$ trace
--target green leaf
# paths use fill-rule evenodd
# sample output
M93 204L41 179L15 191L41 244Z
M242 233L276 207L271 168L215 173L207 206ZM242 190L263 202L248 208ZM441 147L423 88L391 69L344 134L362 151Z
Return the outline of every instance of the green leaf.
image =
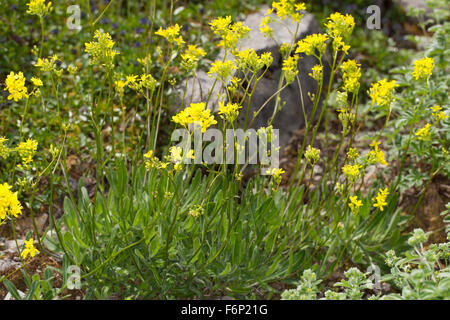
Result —
M22 300L22 298L17 290L15 286L10 280L6 279L3 282L4 285L8 291L15 300Z

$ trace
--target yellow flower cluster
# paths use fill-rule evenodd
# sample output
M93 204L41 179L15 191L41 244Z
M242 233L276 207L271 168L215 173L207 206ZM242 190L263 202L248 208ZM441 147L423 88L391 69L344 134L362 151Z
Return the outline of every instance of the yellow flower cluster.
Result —
M338 51L342 51L346 54L348 54L348 50L350 49L350 45L347 45L344 41L343 43L342 37L338 36L333 39L333 49L336 53Z
M187 152L186 153L183 158L182 154L183 150L182 148L177 146L174 146L169 149L170 154L170 158L174 166L175 171L179 171L182 167L182 161L184 160L191 159L195 159L194 155L194 151L192 149Z
M356 217L357 213L358 215L359 209L362 205L362 201L357 199L359 198L355 195L356 196L351 196L349 197L350 203L349 201L349 206L352 212Z
M181 45L185 42L180 34L180 26L177 24L173 25L175 26L171 26L166 29L162 29L162 26L157 32L156 30L155 34L163 37L170 43L176 43L177 45Z
M383 211L385 206L387 205L386 199L389 193L388 188L383 189L385 190L379 189L379 192L375 198L371 198L374 203L373 207L377 207L381 210L379 211Z
M424 127L419 129L415 134L416 135L418 140L426 141L430 141L431 137L431 134L430 129L432 125L429 123L427 123Z
M289 56L287 59L283 60L282 70L284 73L286 81L288 84L293 82L299 71L298 68L298 62L299 56L297 55L293 55L295 56Z
M271 14L273 10L276 10L276 13L278 17L282 20L286 19L286 18L290 17L296 22L300 22L300 21L304 14L300 14L298 11L306 10L306 5L303 3L296 3L296 0L281 0L279 1L274 1L272 4L272 9L267 13Z
M9 155L11 151L11 149L6 146L5 143L5 142L9 140L4 137L0 137L0 158L4 158L4 159L8 158Z
M352 113L348 105L348 92L346 91L338 91L337 94L337 102L340 109L338 109L339 114L338 117L342 124L343 129L341 134L346 135L350 130L350 124L353 126L356 118L356 114Z
M18 152L22 160L22 164L25 168L29 168L29 164L33 162L33 158L37 150L38 142L32 139L28 139L26 142L22 142L17 146L15 150ZM17 166L20 168L23 166L19 165Z
M349 165L351 164L345 164L342 169L345 176L349 179L351 183L353 183L357 180L360 175L360 171L362 167L361 165L357 164Z
M201 102L202 103L191 103L190 106L179 112L179 113L172 117L172 121L186 128L187 128L189 124L196 124L201 125L202 132L205 132L208 127L217 123L217 122L211 114L211 110L207 109L205 111L205 103Z
M30 240L25 240L25 249L22 251L21 256L24 259L26 259L28 255L31 257L33 257L40 252L36 249L34 245L34 239L32 238L28 239Z
M152 75L148 74L142 74L139 79L137 75L132 75L126 76L126 80L118 80L114 81L114 85L117 92L119 96L123 96L124 88L128 85L132 89L138 92L142 92L143 87L152 91L156 88L157 82Z
M392 101L393 102L395 87L399 86L395 82L395 80L389 81L383 79L373 84L369 90L369 94L371 98L373 104L376 104L380 106L389 106Z
M24 98L28 98L27 88L25 86L25 80L26 80L22 72L20 72L17 74L13 73L15 72L10 72L5 81L6 87L4 90L9 92L8 100L12 100L13 98L15 102L16 102Z
M218 45L220 47L235 49L239 41L245 37L247 37L250 31L250 28L241 22L239 22L232 24L231 16L224 17L219 17L211 21L210 24L213 33L220 36L221 40Z
M326 46L326 42L328 38L329 37L325 34L312 34L297 42L297 48L295 52L296 53L304 53L307 55L312 55L316 56L315 50L317 50L318 51L320 56L325 53Z
M266 174L271 175L277 185L281 184L282 176L285 172L282 168L274 168L272 169L268 169L266 172Z
M327 18L328 22L325 25L327 29L327 33L333 38L347 41L351 34L355 25L354 17L348 14L344 15L338 12L332 14Z
M204 213L204 208L200 205L195 205L189 209L188 214L189 215L196 219Z
M219 102L219 112L222 116L221 117L231 123L234 122L237 117L242 106L236 103L227 103L227 105L224 104L224 102Z
M315 65L312 69L312 73L309 73L309 76L316 80L318 82L322 81L323 77L323 66L319 65Z
M254 72L258 71L264 67L268 68L272 64L273 60L271 53L269 52L262 53L260 56L252 49L247 49L245 50L238 51L236 55L238 67L244 71L247 67Z
M17 196L17 192L12 192L10 187L7 182L0 185L0 225L8 216L17 217L22 214L22 207L19 201Z
M43 84L42 80L38 78L32 77L31 79L31 83L32 82L34 86L38 87L43 86Z
M354 160L358 158L359 156L359 154L356 148L349 148L349 151L347 152L347 156L350 160Z
M307 149L305 152L305 159L312 165L310 166L314 166L320 158L320 150L313 147L310 146L312 145L308 145Z
M438 105L435 106L431 107L430 108L431 112L432 110L432 115L434 119L438 122L442 120L444 120L449 117L442 111L442 107Z
M67 67L67 71L72 75L73 75L78 71L78 67L76 66L70 65Z
M355 60L348 60L341 64L341 69L343 72L343 78L344 84L343 89L348 92L352 93L356 93L359 90L360 84L361 73L360 66Z
M232 20L231 16L227 16L225 17L219 17L211 21L210 24L211 28L216 35L221 35L225 33L229 28L229 27L232 22Z
M98 40L86 43L85 44L85 51L90 55L91 59L91 63L104 65L109 68L113 68L113 61L114 57L118 54L118 51L114 50L113 47L115 43L112 39L109 33L105 33L99 30L96 30L93 38Z
M144 153L144 158L146 159L145 164L146 169L149 170L152 168L161 169L166 169L167 167L167 163L163 162L160 161L157 157L153 156L153 150L149 150L145 155Z
M46 72L56 71L56 61L60 59L58 57L56 54L51 57L42 59L43 58L38 58L38 60L36 64L35 63L35 67L42 68L43 71Z
M414 70L412 74L415 80L424 80L428 78L432 73L434 66L434 60L433 58L425 57L425 58L417 60L414 63Z
M52 3L50 2L46 4L44 0L30 0L30 2L26 4L28 7L27 14L37 15L41 18L47 15L52 9L51 7Z
M373 164L377 163L383 165L387 165L387 162L385 161L385 157L384 153L380 150L378 146L380 143L381 142L373 141L370 145L370 146L372 150L370 150L367 156L367 160L369 164Z
M188 46L187 50L183 53L181 55L182 60L181 65L185 70L193 70L197 68L198 62L200 58L205 56L206 52L201 48L197 48L196 45L188 45Z
M236 66L233 61L229 60L221 61L222 60L217 60L211 64L211 67L208 73L210 77L211 76L215 75L217 76L225 83L227 79L233 72L236 68Z
M262 17L259 27L260 32L266 37L272 37L273 35L273 30L269 25L272 21L272 19L270 15L269 15Z

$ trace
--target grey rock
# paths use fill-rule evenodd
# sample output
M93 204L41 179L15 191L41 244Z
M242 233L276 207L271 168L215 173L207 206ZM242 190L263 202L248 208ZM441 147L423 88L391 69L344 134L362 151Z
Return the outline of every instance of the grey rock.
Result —
M5 300L15 300L9 292L8 292L4 299ZM17 290L17 291L19 295L22 299L25 298L26 294L25 296L25 293L18 289Z
M274 39L264 37L259 30L261 20L269 8L265 5L261 10L248 16L244 22L251 30L248 38L244 39L241 44L241 49L253 49L259 54L266 52L271 52L273 59L273 63L266 74L257 85L249 108L247 125L255 112L260 109L269 98L277 91L282 65L282 58L279 50L281 43L290 43L296 30L296 23L290 19L283 20L283 24L273 21L270 25L274 32ZM304 127L305 121L302 106L302 98L304 105L305 113L309 118L312 108L312 102L308 95L316 93L317 87L316 81L309 76L312 67L319 63L315 57L301 55L298 65L301 89L296 81L283 90L280 95L282 108L278 111L272 124L274 129L280 129L280 147L285 147L295 130ZM218 110L218 95L224 92L219 81L213 88L214 80L203 71L198 71L195 79L189 79L183 106L187 106L191 103L206 102L210 93L209 103L207 107L215 112ZM321 32L319 24L312 14L306 13L300 22L296 42L308 35ZM257 129L266 125L273 114L275 105L275 99L271 99L254 120L251 127ZM245 122L247 101L245 100L238 119L238 126L242 128ZM325 68L324 73L324 84L328 84L329 69ZM224 56L224 50L222 50L216 59L221 60ZM234 56L228 55L227 59L234 60ZM181 97L184 87L184 83L181 90ZM276 15L272 14L277 21ZM315 114L319 114L319 109Z
M1 259L0 262L0 273L6 273L11 272L20 267L20 263L14 261L8 258L4 259Z

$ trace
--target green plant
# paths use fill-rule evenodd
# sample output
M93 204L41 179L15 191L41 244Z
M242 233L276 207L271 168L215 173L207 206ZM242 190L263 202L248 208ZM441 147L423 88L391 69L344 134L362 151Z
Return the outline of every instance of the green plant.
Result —
M351 268L344 272L345 278L333 286L341 288L340 292L324 288L323 300L342 300L346 299L357 300L362 299L366 292L373 289L382 282L391 282L402 292L383 295L379 294L372 295L367 299L374 300L427 300L450 299L450 268L449 264L450 252L450 242L430 245L426 250L423 246L429 236L420 229L415 229L408 242L412 249L405 252L402 257L397 257L393 249L386 253L386 264L391 268L390 273L383 276L375 277L376 283L366 277L369 273L364 274L356 268ZM306 270L301 278L297 288L286 290L281 294L281 299L292 300L316 300L321 291L318 285L323 280L316 280L316 274L310 270Z
M175 8L173 1L141 3L131 1L83 2L83 31L64 38L50 30L66 9L61 3L43 7L28 27L8 25L4 34L31 33L30 52L17 58L20 68L15 65L9 52L0 58L13 69L6 77L0 131L1 221L10 224L22 263L21 270L27 288L26 299L61 299L68 286L68 267L78 265L85 298L105 299L115 294L122 298L178 298L229 295L238 298L271 297L277 291L270 286L274 282L288 282L303 273L298 289L285 293L284 298L314 298L318 294L320 279L349 264L363 268L384 262L380 252L405 250L406 237L401 232L420 204L424 191L409 216L399 202L404 190L429 182L439 174L449 176L447 103L448 23L437 24L430 48L416 59L415 66L396 70L395 80L382 79L370 85L359 61L348 58L355 21L351 15L334 13L325 19L324 32L296 40L305 5L290 0L273 2L274 12L261 20L260 32L271 38L270 22L294 25L291 41L280 44L282 70L276 91L253 115L249 110L256 86L272 65L272 54L240 49L240 41L249 34L250 28L228 16L207 21L203 18L193 33L180 24L191 19L192 8ZM245 114L244 129L250 127L257 115L275 101L270 120L256 134L273 144L276 135L272 123L283 105L279 94L292 83L300 84L313 80L317 90L302 98L312 100L312 113L306 114L303 100L298 102L305 115L305 128L291 169L258 167L263 175L244 177L250 162L229 164L218 161L191 163L211 147L203 142L192 150L190 142L172 147L168 141L175 123L191 138L217 125L218 132L236 131L238 112ZM211 90L204 101L185 106L186 86L178 113L172 116L171 100L177 79L196 79L197 68L208 69L216 87L221 87L218 115L211 111ZM345 272L345 279L335 285L342 291L325 291L325 299L361 299L372 282L355 267ZM30 277L24 267L35 254L53 255L59 261L63 284L54 289L51 269ZM398 281L412 287L407 296L422 295L422 287L432 288L428 273L417 273L410 280L399 266ZM34 236L27 234L24 248L19 246L14 221L23 212L32 216ZM386 56L387 39L373 35L375 46L365 48L370 55ZM302 55L311 55L317 63L308 75L298 73ZM37 210L49 213L49 225L40 232L33 217ZM372 134L361 136L362 129L372 118L383 119ZM14 298L21 298L8 275L0 278ZM224 49L223 59L208 63L218 48ZM246 142L234 140L226 143L245 150ZM425 251L420 247L413 263L420 263ZM370 101L361 103L366 81ZM15 20L25 14L24 8L14 9ZM63 215L57 220L55 211L63 201ZM215 160L223 159L223 148L216 152ZM222 11L222 1L210 7ZM143 12L153 19L141 22ZM124 15L128 23L115 25ZM325 69L331 72L327 82L324 77ZM19 50L7 39L12 51ZM368 146L357 149L358 142ZM39 6L46 1L32 1ZM208 23L212 30L204 32ZM373 61L376 68L382 61Z
M428 235L421 229L415 229L408 241L408 243L414 248L404 253L402 258L396 256L393 250L386 252L386 263L391 269L390 274L382 278L382 281L393 281L396 287L401 290L401 294L391 294L381 297L383 299L404 299L408 300L413 299L450 299L450 268L449 264L450 252L450 242L438 244L431 244L426 250L423 245L428 240Z

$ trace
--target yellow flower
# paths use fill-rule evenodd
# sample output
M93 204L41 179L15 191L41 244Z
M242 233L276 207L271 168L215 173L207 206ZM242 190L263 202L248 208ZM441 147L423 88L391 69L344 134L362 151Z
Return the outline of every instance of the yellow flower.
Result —
M104 65L109 68L113 68L113 60L115 56L120 53L112 48L116 44L112 39L109 33L106 33L99 30L96 30L94 34L94 39L98 40L86 43L85 44L85 50L89 55L91 59L91 64L99 64Z
M444 120L449 117L442 111L442 107L438 105L435 106L431 107L430 106L430 110L432 110L432 115L434 119L438 122L442 120Z
M172 117L172 121L184 127L186 127L190 124L200 125L202 129L202 132L205 132L208 127L212 125L218 123L211 114L211 110L207 109L205 111L205 103L201 102L202 103L191 103L190 106L179 112L179 113Z
M373 149L369 151L367 158L367 160L369 164L378 163L382 165L387 165L387 162L385 161L385 157L383 152L379 149L378 144L379 146L380 142L374 141L370 145L370 147Z
M320 150L312 147L309 144L305 153L305 157L307 161L312 165L310 166L314 166L320 158Z
M143 155L146 160L145 162L145 166L147 170L151 169L152 168L165 169L167 166L167 164L162 162L156 157L153 156L153 150L149 150L148 152Z
M292 83L297 75L299 71L298 70L298 62L299 56L297 55L293 55L295 56L290 56L286 59L283 61L282 70L284 72L286 81L288 83Z
M223 47L228 48L235 49L239 40L244 39L242 38L247 37L250 31L250 28L241 22L239 22L232 24L231 15L224 18L220 17L211 21L210 24L213 33L220 36L221 40L218 44L219 47Z
M126 87L127 83L127 81L119 80L115 81L114 80L114 85L116 90L120 97L121 96L122 96L124 92L124 88Z
M181 55L182 61L181 65L184 69L188 70L192 70L196 68L200 57L205 57L206 53L203 49L199 48L198 48L194 45L188 45L188 47L186 51L182 54Z
M229 60L221 61L222 60L217 60L211 64L211 67L209 73L208 71L209 76L215 75L219 77L223 82L226 82L226 80L233 72L236 68L236 66L233 61Z
M358 158L359 154L356 148L349 148L349 151L347 152L347 156L350 160L354 160Z
M272 4L272 9L276 9L276 13L278 17L282 20L286 19L286 18L290 17L296 22L300 22L300 21L303 16L304 15L297 12L298 11L306 10L306 5L303 3L296 3L295 4L296 0L281 0L279 1L274 1Z
M344 42L342 37L340 36L336 36L333 40L333 47L334 51L342 51L346 54L348 54L348 50L350 49L350 45L348 45Z
M362 167L361 165L357 164L352 165L348 164L345 164L342 169L345 176L353 183L356 181L360 174L360 170Z
M236 103L227 103L227 105L224 104L224 102L219 102L219 114L223 115L222 118L227 120L229 123L234 122L237 117L239 113L239 109L243 108L242 107Z
M5 81L6 87L4 90L9 92L8 100L10 100L14 99L16 102L24 98L28 98L27 89L25 86L25 80L26 80L22 72L20 72L17 74L13 73L15 72L10 72Z
M22 142L17 146L15 150L17 151L22 159L22 164L26 167L28 167L28 164L33 162L33 157L35 154L37 150L38 142L32 139L28 139L26 142Z
M379 211L383 211L385 206L387 205L386 199L388 194L389 194L388 188L383 189L385 190L379 189L379 192L376 197L372 198L372 200L374 203L373 207L377 207L381 210Z
M176 23L174 26L171 26L164 30L163 30L161 26L159 30L154 33L157 35L159 35L163 37L170 43L176 43L178 46L186 42L183 40L181 35L179 35L181 27L177 24Z
M211 28L216 35L221 35L227 31L229 26L230 25L232 21L231 16L226 16L225 18L221 17L219 17L211 21L210 24Z
M195 159L194 152L195 151L191 149L183 155L182 156L183 151L182 147L174 146L169 149L170 155L170 159L173 164L176 171L179 171L181 168L183 160L187 161L189 159Z
M34 86L39 87L39 86L43 86L43 84L42 80L38 78L32 77L31 80Z
M285 173L285 171L281 168L273 168L272 170L268 169L266 172L266 174L271 175L278 186L281 182L283 173Z
M35 67L42 68L43 71L45 72L56 71L56 65L55 63L56 61L53 56L49 58L51 59L45 58L44 59L38 58L37 64L36 62Z
M273 35L273 29L268 25L271 21L272 20L270 16L266 16L261 19L261 24L259 25L259 29L262 34L266 37L272 37Z
M395 87L399 86L395 82L395 80L389 81L383 79L373 84L369 90L369 94L371 98L373 104L377 104L380 106L389 106L392 101L393 102Z
M8 183L0 184L0 224L5 220L8 215L10 216L17 217L22 214L22 207L19 201L17 196L17 192L10 192L11 187Z
M46 4L44 0L30 0L29 4L28 2L27 4L28 8L27 12L28 14L37 15L42 18L46 15L52 10L51 5L52 3L50 2Z
M359 198L355 195L356 196L351 196L349 197L350 203L349 201L349 206L352 211L352 212L355 216L359 211L359 209L362 205L362 201L357 199Z
M245 49L247 50L238 51L236 54L238 67L244 71L248 68L255 72L261 69L265 66L265 67L269 67L272 63L273 59L270 52L264 53L260 56L256 53L254 49Z
M297 48L295 52L296 53L304 53L307 55L316 55L315 50L319 51L319 55L321 55L325 52L326 46L326 41L328 38L328 36L324 34L312 34L297 42Z
M343 15L338 12L332 14L327 18L328 22L326 24L327 31L330 36L334 38L341 37L347 41L353 30L355 23L353 16L349 15L350 14Z
M78 71L78 67L76 66L70 65L67 67L67 71L71 74L73 75Z
M153 150L149 150L148 152L144 154L144 156L145 158L149 159L153 157Z
M320 82L322 80L323 76L323 67L319 65L315 65L312 69L312 73L309 73L309 76L316 80L318 82Z
M22 251L21 256L24 260L28 255L31 257L33 257L40 252L36 249L34 245L34 239L32 238L28 239L30 240L25 240L25 249Z
M11 149L7 147L4 143L9 140L4 137L0 137L0 158L4 158L4 159L8 158L9 155L11 151Z
M360 86L360 82L359 82L361 77L360 64L356 63L356 61L354 60L348 60L343 63L342 64L341 68L343 72L343 76L344 84L343 89L348 92L354 93L358 91Z
M173 163L176 164L180 163L182 160L182 148L175 146L174 146L169 149L169 150L171 154L171 158Z
M434 67L434 60L433 58L425 57L425 58L417 60L414 63L414 70L412 74L415 80L419 80L426 79L431 75Z
M427 123L424 127L419 129L415 134L416 135L418 140L429 141L431 138L431 131L430 133L431 124Z

